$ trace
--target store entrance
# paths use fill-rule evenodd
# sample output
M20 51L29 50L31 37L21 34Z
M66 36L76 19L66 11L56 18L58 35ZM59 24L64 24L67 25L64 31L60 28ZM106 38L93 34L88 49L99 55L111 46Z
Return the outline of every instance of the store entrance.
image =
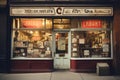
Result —
M69 40L70 36L69 38L70 35L69 34L71 33L67 32L55 32L54 35L54 46L55 44L54 51L54 69L69 69L70 67L70 54L69 50L70 52L69 48L70 44L69 46L70 38Z

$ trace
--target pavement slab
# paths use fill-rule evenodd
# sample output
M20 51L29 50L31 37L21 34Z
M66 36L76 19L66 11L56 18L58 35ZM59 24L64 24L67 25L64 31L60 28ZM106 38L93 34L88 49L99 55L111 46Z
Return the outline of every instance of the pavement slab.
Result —
M50 80L51 73L19 73L15 74L4 74L0 79L1 80Z
M78 73L71 72L67 71L63 72L54 72L53 71L51 80L83 80Z
M116 80L114 76L99 76L95 73L80 73L81 77L85 80Z
M51 72L37 73L12 73L6 74L8 73L4 74L6 73L0 73L0 80L120 80L120 76L112 76L114 75L108 76L99 76L95 73L81 73L66 71L53 71L55 72Z

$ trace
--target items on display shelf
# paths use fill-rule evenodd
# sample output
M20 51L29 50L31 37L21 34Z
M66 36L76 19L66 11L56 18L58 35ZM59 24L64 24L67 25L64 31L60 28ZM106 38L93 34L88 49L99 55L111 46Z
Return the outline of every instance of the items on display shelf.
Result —
M109 52L110 48L110 41L109 41L110 39L109 32L105 31L73 31L72 34L73 34L72 37L72 41L71 45L72 44L71 46L72 50L71 48L72 52L72 57L92 57L96 58L103 57L109 57L110 51ZM79 39L78 37L79 34Z
M47 57L51 57L51 44L52 46L51 41L52 41L51 38L52 40L51 36L49 36L47 32L44 32L44 33L40 31L39 32L37 31L24 30L20 30L18 31L14 31L13 36L14 34L13 38L14 37L13 54L13 57L23 57L34 58ZM39 40L34 39L32 38L36 35L33 35L34 33L37 34L36 33L40 35L36 37L39 37ZM23 37L26 36L27 36L27 39ZM32 31L33 33L30 32Z
M90 56L90 51L88 50L84 50L84 57L86 57Z

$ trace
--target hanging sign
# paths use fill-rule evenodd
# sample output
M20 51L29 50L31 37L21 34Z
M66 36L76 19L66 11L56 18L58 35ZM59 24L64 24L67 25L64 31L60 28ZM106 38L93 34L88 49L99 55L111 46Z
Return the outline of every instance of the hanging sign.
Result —
M112 16L113 14L113 8L111 7L10 7L10 15L13 16Z

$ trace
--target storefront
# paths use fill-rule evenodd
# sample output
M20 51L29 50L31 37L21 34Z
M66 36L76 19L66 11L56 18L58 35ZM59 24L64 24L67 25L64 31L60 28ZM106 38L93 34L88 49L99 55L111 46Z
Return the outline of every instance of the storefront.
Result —
M112 66L113 54L113 50L112 29L113 29L112 22L113 10L112 6L71 6L60 6L62 7L54 6L35 6L11 5L10 7L11 29L11 71L14 72L33 72L48 71L52 71L56 69L67 69L73 71L95 71L96 69L96 63L101 62L105 62Z

